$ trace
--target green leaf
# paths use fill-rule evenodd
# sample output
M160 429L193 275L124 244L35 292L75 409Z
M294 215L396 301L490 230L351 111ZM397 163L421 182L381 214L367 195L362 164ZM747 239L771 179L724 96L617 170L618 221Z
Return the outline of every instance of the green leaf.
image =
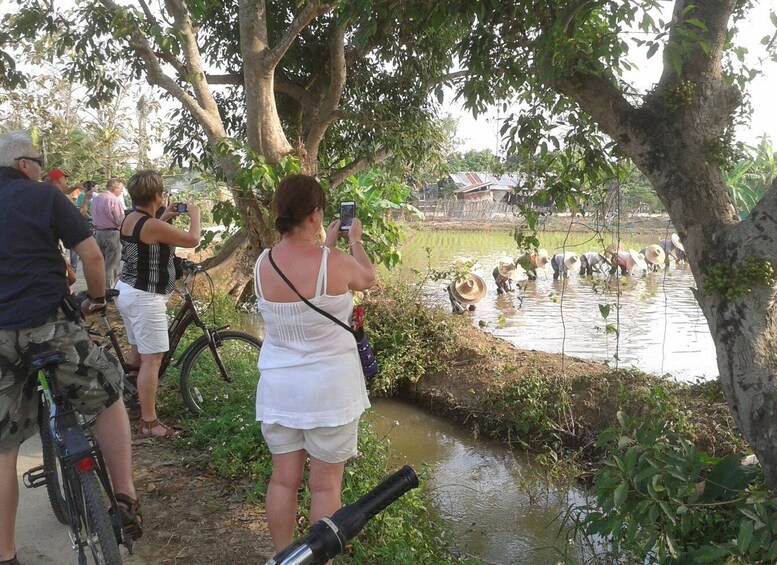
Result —
M656 53L660 45L656 42L652 42L647 52L646 56L649 60Z
M746 508L740 508L739 511L744 515L752 520L756 525L761 526L765 526L764 522L760 519L756 513Z
M738 549L741 555L745 555L753 537L753 523L748 520L743 520L740 524L739 532L736 541Z
M629 486L627 482L622 482L616 489L614 493L614 505L617 510L622 506L626 499L629 491Z
M718 500L727 500L736 496L743 491L758 473L756 468L742 466L740 462L741 457L736 454L731 454L717 463L706 478L705 487L699 502L710 502Z
M658 503L664 513L670 521L674 524L676 523L676 519L675 515L669 505L666 501L660 500Z
M666 534L665 539L666 537L667 547L671 556L676 559L678 557L679 553L677 545L674 539L670 534Z
M707 545L696 550L688 554L689 562L701 564L712 563L720 563L724 561L726 557L730 555L730 551L728 547L720 546Z
M708 29L706 25L703 22L696 18L691 18L687 20L686 19L686 23L693 25L697 27L702 30L706 31Z

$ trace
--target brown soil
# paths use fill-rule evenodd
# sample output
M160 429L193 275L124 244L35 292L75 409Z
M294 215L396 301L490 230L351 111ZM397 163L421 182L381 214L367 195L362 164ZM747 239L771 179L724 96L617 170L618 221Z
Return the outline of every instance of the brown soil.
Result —
M141 501L144 518L144 535L136 545L136 551L143 560L151 564L209 565L214 563L255 565L264 562L274 554L267 529L263 507L245 501L249 485L221 480L206 472L206 461L201 454L177 449L172 442L136 437L133 442L133 458L135 483Z
M624 216L619 223L609 222L605 225L597 225L593 218L581 216L553 215L541 218L538 223L538 231L563 232L580 232L603 231L615 233L618 229L624 234L630 235L648 233L657 235L670 234L674 231L668 215L662 214L654 215L636 215ZM418 230L432 230L481 231L505 231L512 232L514 227L522 225L522 219L516 217L514 221L504 222L482 222L451 220L444 220L406 221L407 225Z

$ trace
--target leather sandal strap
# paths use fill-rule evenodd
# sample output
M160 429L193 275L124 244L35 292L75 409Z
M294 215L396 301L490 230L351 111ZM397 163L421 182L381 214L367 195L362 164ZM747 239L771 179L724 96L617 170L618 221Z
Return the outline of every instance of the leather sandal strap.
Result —
M140 418L139 433L147 437L171 437L176 435L173 430L161 422L158 418L152 421L146 421ZM162 427L165 431L163 434L159 435L152 434L152 430L156 427Z
M20 565L16 555L14 555L14 557L8 560L6 560L0 561L0 565Z

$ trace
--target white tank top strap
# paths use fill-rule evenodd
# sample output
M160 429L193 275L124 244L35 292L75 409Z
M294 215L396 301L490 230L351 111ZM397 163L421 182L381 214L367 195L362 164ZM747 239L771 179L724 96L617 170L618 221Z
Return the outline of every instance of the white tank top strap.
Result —
M254 271L254 290L255 294L258 298L263 299L263 291L261 283L260 274L260 265L265 256L270 252L270 248L266 248L260 255L255 264Z
M322 246L322 259L316 285L316 296L321 296L326 294L327 284L327 262L330 249L326 246Z

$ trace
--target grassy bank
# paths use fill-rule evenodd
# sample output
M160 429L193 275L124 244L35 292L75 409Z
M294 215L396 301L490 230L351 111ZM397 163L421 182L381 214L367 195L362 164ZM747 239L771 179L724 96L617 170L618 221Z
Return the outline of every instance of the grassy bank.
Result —
M453 317L439 309L428 309L418 302L419 291L405 282L383 288L368 299L369 334L384 367L374 391L403 395L469 427L474 433L485 434L541 454L538 460L546 466L545 477L553 481L559 473L576 475L588 488L592 502L570 510L565 519L573 527L577 545L588 545L596 563L774 563L777 559L777 498L766 488L761 469L741 465L742 454L749 451L734 425L717 381L689 385L634 371L613 370L596 363L534 351L521 351L472 327L465 317Z

